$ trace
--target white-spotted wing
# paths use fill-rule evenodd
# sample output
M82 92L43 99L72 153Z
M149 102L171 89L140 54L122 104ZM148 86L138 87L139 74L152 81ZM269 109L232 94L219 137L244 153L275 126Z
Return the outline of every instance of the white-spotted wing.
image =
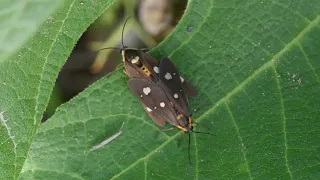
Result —
M160 85L150 80L143 78L133 78L128 81L128 85L131 90L133 93L140 101L143 105L148 115L152 118L155 123L161 126L162 126L167 122L175 126L177 125L176 120L176 113L166 95Z
M185 78L181 76L182 86L183 84L183 89L187 96L197 96L197 94L198 94L196 89L193 85L192 83L191 83Z
M183 85L182 82L182 78L178 72L174 64L166 57L161 60L160 65L160 83L166 94L169 99L178 110L188 117L191 116L189 109L189 104L187 96L184 91Z
M159 82L159 61L141 50L128 48L123 51L123 59L125 67L127 74L130 78L133 77L142 77L149 78L155 82ZM197 95L197 91L195 87L185 78L181 76L180 80L181 80L183 87L183 89L187 96L195 96Z

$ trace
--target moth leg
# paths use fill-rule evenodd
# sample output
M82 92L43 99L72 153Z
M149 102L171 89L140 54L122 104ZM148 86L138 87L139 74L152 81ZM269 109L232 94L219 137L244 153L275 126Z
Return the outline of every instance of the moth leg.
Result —
M176 128L172 127L170 128L169 128L161 130L161 131L165 132L166 131L170 131L175 129Z
M128 75L125 69L123 69L123 73L128 76Z
M203 124L199 123L197 123L193 122L193 125L198 126L196 125L204 127L205 129L209 130L211 129L207 126Z

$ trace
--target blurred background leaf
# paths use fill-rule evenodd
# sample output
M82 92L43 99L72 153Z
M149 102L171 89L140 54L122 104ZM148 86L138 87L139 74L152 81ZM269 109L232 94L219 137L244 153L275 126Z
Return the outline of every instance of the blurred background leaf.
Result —
M8 57L18 50L22 46L24 45L25 41L33 35L36 31L39 26L44 20L48 18L51 13L55 10L62 1L60 0L53 1L49 0L36 1L36 0L23 1L17 0L2 0L0 3L0 59L0 63L5 63L1 61L5 61L9 60Z

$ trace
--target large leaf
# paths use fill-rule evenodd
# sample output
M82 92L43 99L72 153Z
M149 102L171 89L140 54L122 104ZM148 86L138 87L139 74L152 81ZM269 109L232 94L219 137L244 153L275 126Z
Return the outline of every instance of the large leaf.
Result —
M183 136L182 146L178 148L176 142L180 133L176 131L162 132L146 115L139 102L135 99L126 86L127 78L120 70L94 84L68 103L60 107L53 117L40 128L23 170L23 179L180 179L320 179L320 125L319 121L320 109L320 60L320 1L314 0L306 2L292 1L260 1L190 0L183 18L173 33L159 46L151 54L158 58L169 55L181 72L195 84L199 91L199 97L191 99L191 109L202 106L202 110L195 112L194 120L211 128L215 135L191 134L191 166L188 162L187 136ZM93 152L88 151L92 146L117 132L123 121L125 123L122 135L101 149Z
M102 13L106 6L110 5L113 0L108 1L102 0L94 3L90 2L85 3L81 1L66 1L62 3L59 1L4 1L2 0L0 4L0 15L1 21L0 40L1 44L0 53L0 147L0 179L17 179L20 174L23 164L26 158L43 113L47 104L53 86L58 73L74 45L88 25ZM43 23L38 32L34 34L39 25L47 18L47 22ZM29 41L25 42L29 36L33 36ZM55 15L51 15L54 11Z

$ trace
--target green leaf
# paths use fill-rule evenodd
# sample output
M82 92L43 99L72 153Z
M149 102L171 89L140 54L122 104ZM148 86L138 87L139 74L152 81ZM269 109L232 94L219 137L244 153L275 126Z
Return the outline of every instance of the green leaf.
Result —
M154 57L170 56L183 75L196 85L200 94L195 98L191 98L191 109L202 107L199 111L194 112L194 121L208 126L215 135L191 134L191 164L188 163L187 135L182 137L182 146L178 149L176 141L180 135L179 131L163 132L148 117L139 103L126 87L127 77L119 70L111 75L100 80L66 104L61 106L52 118L41 127L32 145L32 149L23 169L22 179L178 179L320 179L320 124L319 120L320 110L320 59L320 1L314 0L302 3L295 1L236 1L190 0L183 18L173 33L151 53ZM104 147L90 153L89 148L118 132L122 122L125 122L122 135ZM195 129L204 131L200 125Z
M108 6L113 2L113 0L105 1L86 2L78 1L34 1L1 1L0 6L0 15L1 21L0 40L1 44L0 53L0 159L0 179L18 179L32 142L51 93L57 75L76 42L84 31L104 10ZM47 19L48 22L40 23Z

